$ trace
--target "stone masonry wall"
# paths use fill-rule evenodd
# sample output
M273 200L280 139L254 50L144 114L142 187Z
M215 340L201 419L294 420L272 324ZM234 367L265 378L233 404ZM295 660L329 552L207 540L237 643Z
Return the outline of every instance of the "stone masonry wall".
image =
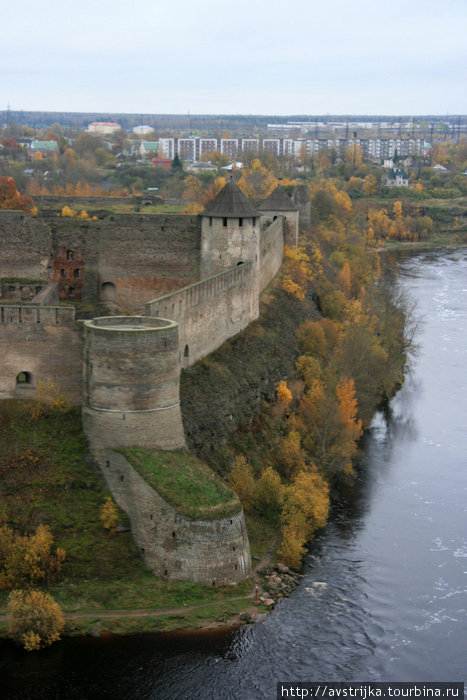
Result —
M279 217L261 233L260 245L261 255L259 290L262 291L277 273L281 266L283 257L284 243L283 233L284 221L282 217Z
M68 397L73 404L80 404L82 393L82 339L80 326L74 322L74 309L45 306L0 305L0 355L2 362L0 377L0 399L21 398L30 398L35 396L38 381L50 378ZM17 378L19 373L27 373L28 381L23 383L17 383Z
M246 327L250 321L257 317L258 302L253 279L253 263L244 264L173 293L150 302L146 306L146 315L174 319L179 325L179 361L181 365L187 367L216 349L227 339Z
M138 473L122 455L110 450L104 450L98 455L99 466L118 505L129 515L133 537L148 567L158 576L171 579L193 581L210 585L221 584L235 584L247 578L251 573L249 545L243 511L230 517L209 521L191 520L170 506Z
M114 308L108 308L113 312L118 310L142 312L147 300L182 287L199 280L200 268L200 223L197 217L178 215L127 214L123 215L111 215L90 225L86 240L85 261L86 266L83 296L97 301L102 299L102 285L110 283L115 286Z
M162 319L128 316L98 318L85 322L83 420L84 428L93 452L100 447L138 445L172 449L184 447L185 443L179 401L178 329L176 323Z
M0 278L7 277L41 280L49 280L51 276L52 235L48 226L23 212L15 211L0 211Z

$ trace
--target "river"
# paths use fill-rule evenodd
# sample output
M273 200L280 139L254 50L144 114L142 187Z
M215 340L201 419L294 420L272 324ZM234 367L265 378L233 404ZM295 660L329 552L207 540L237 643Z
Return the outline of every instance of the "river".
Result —
M401 284L417 303L422 324L418 338L421 348L401 390L392 400L388 413L376 415L364 444L364 462L353 497L336 508L331 521L313 545L305 562L305 575L300 586L267 617L251 627L208 634L145 635L106 639L69 639L41 653L27 655L7 643L2 643L2 698L158 698L249 699L274 698L277 681L463 681L466 675L466 607L465 590L466 548L465 496L467 453L467 250L420 253L400 261Z

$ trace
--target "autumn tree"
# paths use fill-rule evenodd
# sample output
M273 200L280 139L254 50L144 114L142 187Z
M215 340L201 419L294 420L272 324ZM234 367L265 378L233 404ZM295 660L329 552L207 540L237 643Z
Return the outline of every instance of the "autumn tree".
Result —
M284 494L284 488L279 475L270 465L262 471L261 475L256 484L255 497L254 503L257 510L262 514L275 517L279 514L283 500Z
M103 527L113 533L115 530L118 520L118 514L116 506L112 498L111 497L107 497L101 507L99 516Z
M362 187L362 191L365 195L370 196L376 194L377 181L375 176L369 173L365 178Z
M26 651L37 650L59 640L65 628L65 619L59 606L50 595L36 590L15 590L10 593L7 606L8 634L12 639L23 645Z
M284 503L281 515L281 530L282 540L278 554L286 564L295 567L299 566L301 558L305 551L304 545L309 541L315 532L326 524L330 504L329 497L329 487L315 467L311 466L297 473L294 478L291 485L285 490Z
M296 331L296 335L300 351L304 354L317 356L319 358L324 358L327 352L327 344L324 329L320 322L312 321L308 319L301 324Z
M235 460L230 471L228 479L230 485L235 492L239 497L245 509L248 510L253 506L255 494L255 482L251 466L244 456L240 455Z
M60 572L66 557L65 551L59 548L53 551L53 536L48 526L39 525L35 533L31 535L20 535L16 533L7 525L1 525L0 530L0 590L27 585L32 585L47 580Z
M241 178L238 182L239 187L247 197L261 199L265 198L277 187L278 181L271 171L264 167L259 159L254 159L250 168L243 169Z
M1 176L0 179L0 209L13 210L21 210L33 216L37 214L37 209L31 197L20 195L17 189L14 178Z
M278 446L275 456L275 463L280 474L282 474L285 478L289 478L306 467L306 453L303 449L301 443L301 434L296 430L292 429L283 437Z
M284 380L282 380L276 389L277 399L281 403L286 407L289 405L292 400L292 394L290 390L287 385L287 382Z

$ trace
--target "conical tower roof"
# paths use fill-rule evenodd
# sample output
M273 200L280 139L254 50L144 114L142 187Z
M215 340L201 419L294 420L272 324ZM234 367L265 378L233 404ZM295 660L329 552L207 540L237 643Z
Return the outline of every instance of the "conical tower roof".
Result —
M275 190L267 197L265 201L260 204L258 208L262 211L298 211L298 208L288 194L283 186L279 184Z
M224 217L228 218L259 217L260 213L251 203L236 184L230 180L225 186L207 206L201 214L203 216Z

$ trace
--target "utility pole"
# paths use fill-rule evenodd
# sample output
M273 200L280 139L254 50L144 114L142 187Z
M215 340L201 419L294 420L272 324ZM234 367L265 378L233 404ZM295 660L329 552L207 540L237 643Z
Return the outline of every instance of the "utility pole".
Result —
M354 139L353 152L353 172L355 172L356 162L356 147L357 131L354 131L353 134Z

